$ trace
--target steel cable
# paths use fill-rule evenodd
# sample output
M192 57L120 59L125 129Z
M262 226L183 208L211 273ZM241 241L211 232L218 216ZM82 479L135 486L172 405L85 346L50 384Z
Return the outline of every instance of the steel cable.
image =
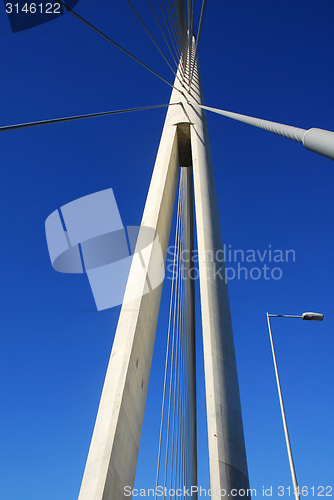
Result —
M195 0L192 0L191 15L191 30L190 35L192 38L194 31L194 18L195 4Z
M174 43L173 37L171 35L170 31L165 14L160 0L158 0L158 1L163 18L165 22L170 39L172 43L173 48L178 59L180 58L180 54L177 49L177 48Z
M157 498L157 490L160 474L164 500L183 497L184 489L191 489L192 469L192 436L190 432L191 428L190 387L189 372L190 362L187 308L187 294L188 286L186 273L187 269L187 238L186 204L187 176L185 168L180 168L180 177L178 193L173 266L173 280L171 288L164 381L161 416L155 498ZM164 464L162 456L163 447L164 448ZM175 494L177 490L183 494Z
M158 108L171 106L176 104L181 105L181 102L177 103L171 103L167 104L157 105L135 108L124 109L112 111L102 112L66 117L30 122L19 124L4 126L0 127L0 132L2 132L27 128L38 126L69 121L79 120L80 119L111 115L124 113L129 112L145 110Z
M198 32L197 34L195 47L193 59L193 67L191 73L190 82L190 86L192 81L194 69L195 67L195 63L197 55L199 41L203 23L205 9L207 0L203 0L202 3L200 18Z
M160 48L155 40L142 20L130 1L131 0L127 0L127 1L135 14L152 40L153 42L156 46L164 59L181 85L183 87L184 87L183 83L180 79L177 71L174 71L173 67L172 67Z
M179 374L179 352L181 331L180 330L180 314L182 314L182 267L179 266L179 270L181 268L178 278L179 284L179 289L177 311L176 332L175 352L176 350L175 357L174 379L173 398L173 409L172 416L173 414L172 433L171 441L170 476L170 490L172 489L173 485L174 454L175 440L175 425L177 412L175 410L176 406L177 392L177 386ZM180 244L181 252L182 256L182 247ZM175 457L175 462L177 461L177 457ZM182 260L180 262L182 265Z
M176 27L173 18L171 11L170 13L169 2L168 5L166 0L164 0L164 2L166 9L167 15L174 38L175 46L177 48L178 52L179 55L180 53L180 48L178 42L177 34L176 31Z
M175 28L176 36L178 33L178 27L177 18L174 5L171 1L172 0L168 0L169 8L170 8L171 16L173 20L173 23ZM178 37L177 38L178 40ZM178 45L179 47L179 44Z
M173 72L176 77L176 73L163 53L159 46L150 32L135 9L130 0L127 0L128 3L140 22L148 34L155 45L166 62L170 68Z
M159 443L158 453L157 468L156 479L155 500L157 497L157 489L159 478L160 467L161 451L162 441L163 425L164 417L165 401L167 381L168 363L170 344L171 321L172 315L172 310L174 291L174 275L177 264L177 252L176 250L179 244L179 240L178 235L180 219L179 217L180 207L180 185L179 187L179 191L177 215L174 252L173 271L171 290L170 306L168 328L167 342L165 364L162 407L161 414L160 430Z
M171 364L170 373L169 396L168 406L167 429L166 445L165 462L164 487L164 500L165 500L165 496L167 480L168 462L169 441L170 427L170 416L172 392L172 383L173 379L172 377L174 366L174 341L175 337L176 317L176 300L178 299L179 287L179 269L180 261L179 257L180 241L180 222L179 224L178 246L177 251L177 274L175 291L175 295L173 317L173 330L172 343ZM180 201L180 221L182 220L182 204ZM182 193L182 187L180 183L180 188L179 193Z
M165 41L173 59L177 67L178 65L178 63L177 63L174 55L172 50L171 49L164 32L159 21L154 9L152 5L150 0L148 0L148 2L150 6L157 23Z
M114 41L109 37L95 27L81 16L64 4L61 0L57 0L57 3L60 3L63 8L68 12L92 29L123 52L156 76L163 81L169 85L170 87L175 88L174 86L162 77L148 66L133 55Z
M174 470L174 490L176 490L179 485L177 481L177 468L179 461L178 444L180 437L180 428L179 423L180 417L179 394L181 378L181 350L183 343L183 320L182 322L184 311L184 287L182 270L183 266L182 256L183 254L183 224L181 224L180 245L180 266L179 281L180 285L179 287L178 314L177 327L178 331L177 342L177 354L176 359L177 367L174 385L174 406L173 410L174 416L174 420L173 427L176 426L176 433L174 438L174 428L173 428L171 464L170 484L173 488L173 468ZM181 177L180 181L183 187L183 169L180 170ZM173 458L174 446L176 448L175 461ZM182 204L184 201L184 197L182 196ZM183 208L182 206L181 214L183 215ZM183 188L181 192L182 194Z

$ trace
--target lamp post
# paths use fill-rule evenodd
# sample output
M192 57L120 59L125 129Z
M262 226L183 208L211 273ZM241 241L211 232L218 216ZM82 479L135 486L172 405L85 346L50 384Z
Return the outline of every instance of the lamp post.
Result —
M288 431L286 417L284 407L282 394L275 352L272 334L270 321L270 317L296 318L300 318L304 320L315 321L322 321L324 315L319 313L307 312L300 315L279 315L271 314L267 313L267 317L268 327L273 358L276 378L278 392L283 424L286 443L293 486L294 490L295 500L300 500L296 475L293 459L290 441Z

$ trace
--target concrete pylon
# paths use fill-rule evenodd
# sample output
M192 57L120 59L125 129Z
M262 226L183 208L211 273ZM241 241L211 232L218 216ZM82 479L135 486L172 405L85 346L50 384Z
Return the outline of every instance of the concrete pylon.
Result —
M166 258L180 162L180 156L184 155L181 138L188 135L191 150L198 245L204 353L210 471L212 495L219 494L223 488L231 497L231 490L248 489L248 478L235 357L227 287L223 279L224 271L216 274L217 265L222 266L222 243L212 165L209 147L205 111L193 105L203 103L197 63L192 80L191 90L182 84L184 67L181 63L175 81L163 130L142 220L141 225L155 229L159 237L164 259ZM79 496L79 500L118 500L125 497L124 487L133 488L158 316L162 284L148 293L130 302L123 303L113 345ZM139 283L135 265L130 270L125 296L140 285L144 289L146 282ZM157 264L152 253L145 258L147 273L150 277Z
M208 438L211 496L218 498L225 495L239 499L248 496L249 484L239 390L228 292L225 276L224 258L216 192L205 111L196 105L204 103L197 59L195 62L191 93L187 109L191 123L191 141L193 165L195 207L196 219L202 322Z

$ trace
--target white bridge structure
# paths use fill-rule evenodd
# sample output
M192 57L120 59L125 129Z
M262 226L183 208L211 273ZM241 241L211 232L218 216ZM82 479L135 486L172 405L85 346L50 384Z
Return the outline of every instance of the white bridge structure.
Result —
M334 160L334 132L317 129L306 130L204 106L197 52L206 0L203 1L198 31L194 33L194 0L168 0L164 7L172 49L178 59L170 100L141 224L157 231L165 262L169 243L175 202L177 207L177 217L175 237L176 258L174 263L175 275L172 287L160 439L158 450L156 486L161 485L180 489L194 487L192 497L197 498L196 393L194 280L191 275L191 256L194 249L194 223L196 226L205 377L206 406L211 496L221 499L221 492L238 499L248 496L249 483L228 290L223 275L216 271L223 263L216 258L223 253L223 247L205 112L206 109L301 142L308 149ZM119 500L125 497L125 487L132 488L134 483L162 289L162 284L122 305L79 496L79 500ZM153 249L145 257L146 278L140 282L134 265L131 269L125 294L130 293L134 288L150 286L148 276L161 271ZM121 110L1 127L2 131L118 113L133 110ZM149 70L154 72L61 2L65 9Z
M227 286L215 271L215 257L223 249L205 113L199 106L203 103L198 64L194 57L195 43L192 37L185 47L174 84L170 104L181 103L169 107L166 118L141 224L155 229L159 236L163 254L166 259L178 180L181 171L180 206L185 217L179 219L183 227L180 232L186 249L191 255L193 242L192 189L194 197L199 266L206 395L211 490L219 492L224 488L227 492L249 488L239 391ZM162 288L161 285L148 294L122 306L82 483L79 500L102 500L122 498L125 487L134 484L137 459ZM185 431L191 435L188 443L187 486L196 485L196 423L194 305L193 279L185 272L186 346L185 366L189 408ZM135 266L130 272L126 290L137 286L138 277ZM147 260L146 267L151 276L155 265L160 265L152 253Z

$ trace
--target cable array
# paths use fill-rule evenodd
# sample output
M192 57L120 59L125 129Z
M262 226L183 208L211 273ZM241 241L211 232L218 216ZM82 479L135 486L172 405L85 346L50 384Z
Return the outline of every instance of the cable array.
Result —
M185 252L185 229L184 225L185 217L185 169L181 167L177 206L172 283L171 288L166 353L159 440L157 462L155 498L157 498L158 486L165 488L163 498L183 498L184 489L190 488L192 479L191 472L192 462L191 451L190 414L192 410L190 403L190 390L188 373L189 349L187 332L185 263L183 259ZM182 495L176 495L176 490L182 491ZM171 490L175 494L170 494Z
M148 34L155 45L166 62L170 68L173 72L175 76L177 75L175 70L173 69L168 60L163 53L159 46L150 32L135 9L130 0L127 0L128 3L138 19Z
M202 0L202 5L198 35L194 53L192 48L193 44L192 38L193 34L193 29L195 5L195 0L187 0L188 17L186 21L185 14L185 10L181 10L182 3L175 0L164 0L164 6L160 0L157 0L168 34L166 35L156 12L150 0L148 2L171 55L175 65L179 70L182 82L177 72L172 66L163 52L161 48L134 7L130 0L126 0L140 22L146 31L173 73L183 87L185 87L186 79L190 90L192 85L192 78L194 74L199 37L203 19L206 0ZM0 127L0 132L20 129L49 124L76 120L86 118L96 117L133 111L151 109L168 105L152 106L95 113L37 121ZM183 91L177 88L147 65L140 60L98 29L77 13L66 5L63 1L59 0L58 3L68 12L108 41L151 73L184 96ZM170 43L166 40L169 36ZM176 62L180 60L182 64Z
M157 0L167 33L166 35L156 12L150 0L148 0L149 5L165 41L177 69L179 65L177 61L184 61L190 51L193 41L195 4L195 0L187 0L187 17L181 3L170 0L164 0L164 6L161 0ZM100 35L153 74L173 88L175 88L172 84L143 62L98 29L77 13L66 5L63 1L59 0L59 4L68 12ZM142 18L133 5L130 0L126 0L130 7L160 53L169 67L176 77L176 69L173 69L163 51L147 27ZM203 0L200 18L198 40L200 33L203 19L206 0ZM189 68L188 84L190 82L190 74L191 72ZM197 40L195 53L196 58L198 44Z

